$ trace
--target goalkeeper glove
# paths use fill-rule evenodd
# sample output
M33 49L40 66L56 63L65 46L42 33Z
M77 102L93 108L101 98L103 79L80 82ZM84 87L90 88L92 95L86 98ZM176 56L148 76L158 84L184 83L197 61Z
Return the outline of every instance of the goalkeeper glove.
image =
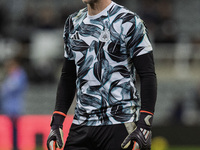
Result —
M50 125L51 127L50 133L47 140L47 146L48 150L56 150L56 148L57 148L61 149L64 145L63 138L63 130L62 132L63 125L62 125L66 116L64 113L55 111L52 117L52 120Z
M143 149L144 150L150 150L151 148L151 140L152 134L151 129L153 117L153 113L146 111L142 111L141 109L140 114L140 118L137 124L137 126L125 139L121 145L121 146L123 149L127 149L130 146L131 142L132 140L133 142L133 150Z

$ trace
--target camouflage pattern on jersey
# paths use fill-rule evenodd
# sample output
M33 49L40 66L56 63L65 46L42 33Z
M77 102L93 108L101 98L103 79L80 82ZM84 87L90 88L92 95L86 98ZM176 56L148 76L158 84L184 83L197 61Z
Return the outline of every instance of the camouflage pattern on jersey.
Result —
M75 110L75 114L73 123L81 125L94 126L116 124L135 121L138 119L138 112L140 108L140 102L135 85L135 80L136 76L133 61L134 57L142 55L153 50L148 38L146 29L143 22L136 14L113 2L107 7L107 8L100 13L94 16L89 16L87 13L87 7L69 16L66 22L64 30L65 53L65 57L70 60L75 60L77 73L77 79L76 83L77 87L77 104Z

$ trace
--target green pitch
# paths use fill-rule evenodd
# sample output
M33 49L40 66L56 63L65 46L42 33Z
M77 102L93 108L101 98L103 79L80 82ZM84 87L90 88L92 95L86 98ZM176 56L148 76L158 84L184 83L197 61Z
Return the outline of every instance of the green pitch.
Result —
M171 147L165 150L200 150L200 147L194 147L190 146L192 147L188 146L175 146Z

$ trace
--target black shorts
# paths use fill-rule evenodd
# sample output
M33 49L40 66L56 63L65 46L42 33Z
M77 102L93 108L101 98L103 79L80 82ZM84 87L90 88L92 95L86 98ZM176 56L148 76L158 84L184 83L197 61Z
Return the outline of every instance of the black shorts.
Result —
M127 123L125 124L110 125L104 126L84 126L72 124L64 149L65 150L122 150L121 145L121 144L126 137L130 132L131 129L132 131L135 127L135 123ZM131 145L127 150L132 150L133 146L134 145Z

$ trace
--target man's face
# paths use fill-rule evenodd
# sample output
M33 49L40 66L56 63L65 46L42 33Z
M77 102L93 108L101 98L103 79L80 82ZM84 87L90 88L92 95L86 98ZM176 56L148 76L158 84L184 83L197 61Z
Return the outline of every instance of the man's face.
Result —
M93 4L99 1L100 0L81 0L84 2L82 3L89 4Z

